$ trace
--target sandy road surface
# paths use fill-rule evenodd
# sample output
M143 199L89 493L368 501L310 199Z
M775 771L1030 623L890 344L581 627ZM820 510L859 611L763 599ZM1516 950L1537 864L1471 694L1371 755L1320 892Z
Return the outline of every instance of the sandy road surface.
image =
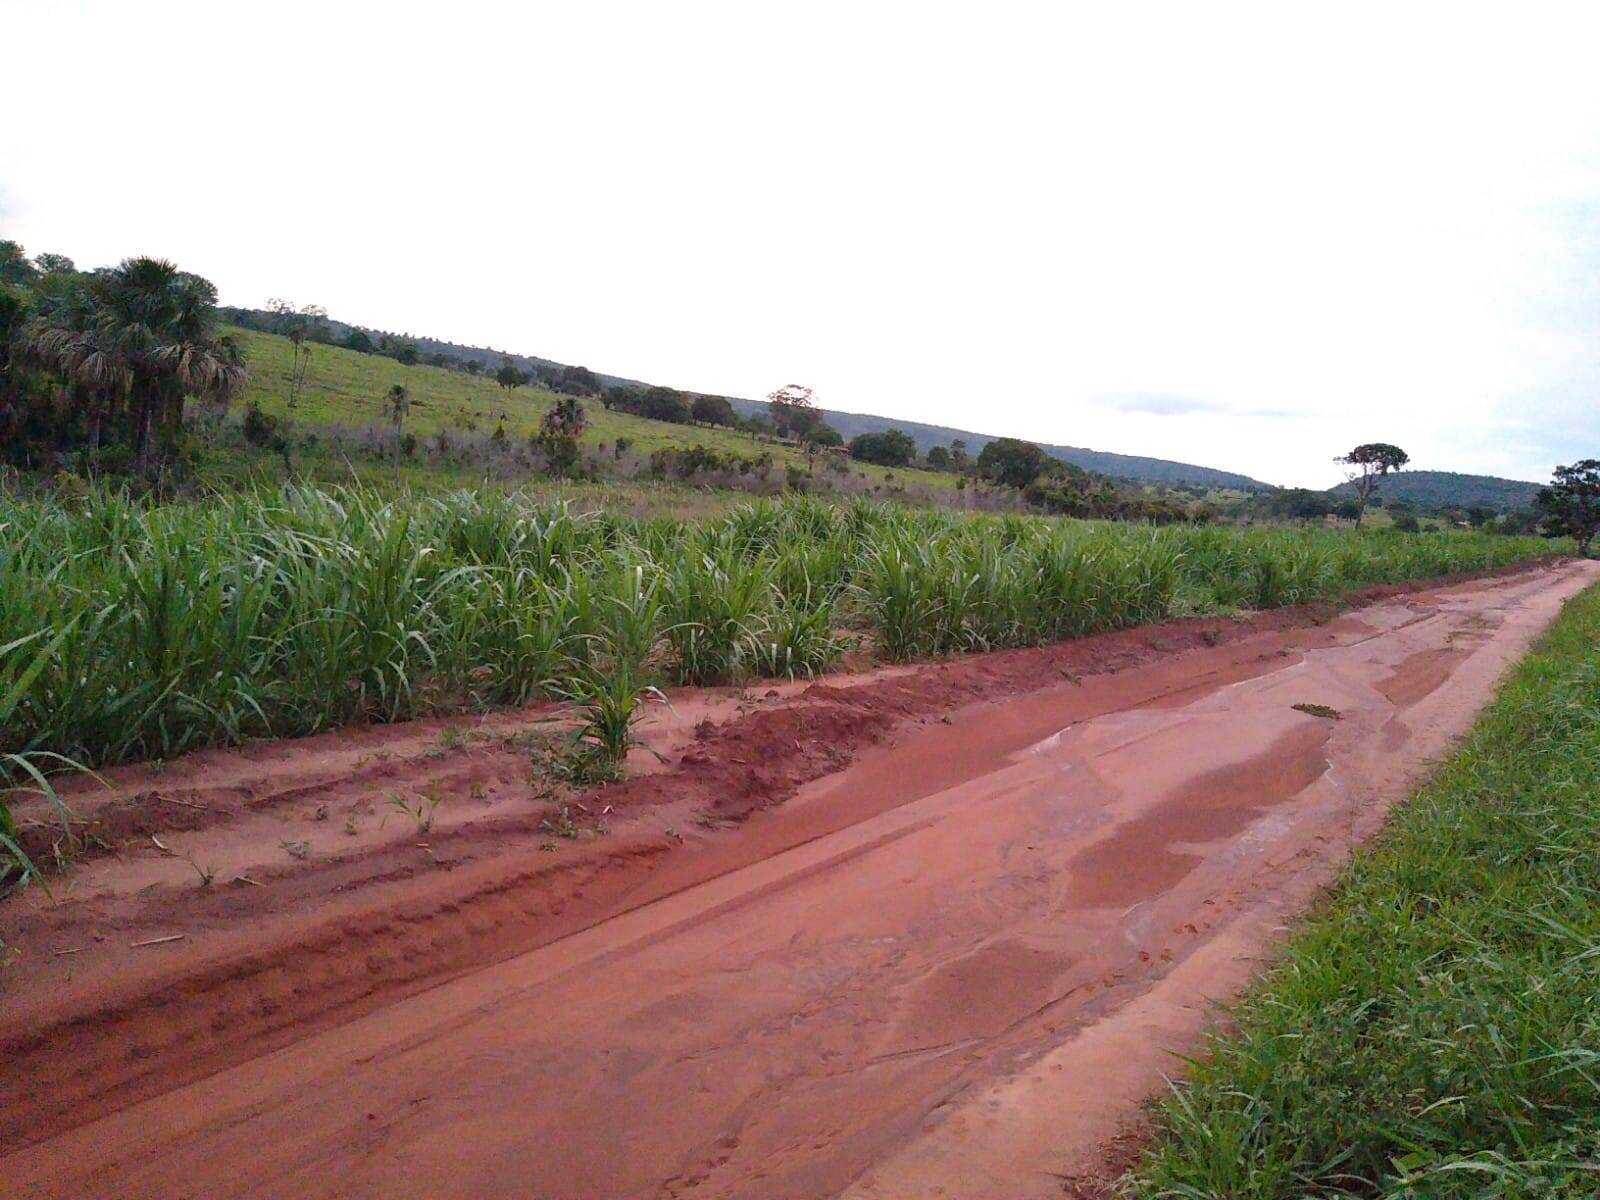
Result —
M346 736L177 764L156 802L120 777L123 833L172 809L162 845L81 863L63 903L31 911L15 936L25 952L8 987L0 1171L8 1195L126 1197L1045 1197L1092 1184L1110 1142L1204 1023L1207 1000L1237 990L1272 937L1470 721L1500 676L1597 567L1572 564L1389 597L1342 616L1185 625L765 694L687 696L653 735L672 765L616 790L607 833L551 849L530 818L518 755L486 739L430 755L439 727ZM463 799L434 832L340 824L370 809L376 769L385 781ZM185 857L220 864L217 882L200 887ZM1294 709L1304 702L1338 710L1337 721Z

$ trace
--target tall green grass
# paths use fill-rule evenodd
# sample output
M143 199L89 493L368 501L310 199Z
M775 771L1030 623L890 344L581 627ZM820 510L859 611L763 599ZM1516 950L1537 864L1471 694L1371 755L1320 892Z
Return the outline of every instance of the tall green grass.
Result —
M1552 1197L1576 1200L1600 1195L1600 590L1597 586L1572 602L1533 655L1521 665L1463 747L1413 800L1397 812L1383 841L1349 868L1328 905L1294 938L1281 962L1236 1008L1237 1031L1218 1038L1160 1111L1155 1143L1128 1181L1128 1195L1142 1199L1217 1197L1258 1200L1337 1196L1403 1198Z
M841 507L804 498L756 502L704 523L628 519L486 490L431 497L303 488L226 495L198 504L154 508L99 490L70 505L0 496L0 673L0 694L17 693L0 731L0 753L56 753L89 765L174 755L201 745L314 732L354 720L381 721L571 695L574 681L620 661L640 683L727 683L758 675L810 675L827 668L845 630L892 660L963 650L1027 645L1160 619L1175 610L1296 603L1368 583L1499 565L1543 550L1537 541L1473 535L1168 528L918 511L863 502Z

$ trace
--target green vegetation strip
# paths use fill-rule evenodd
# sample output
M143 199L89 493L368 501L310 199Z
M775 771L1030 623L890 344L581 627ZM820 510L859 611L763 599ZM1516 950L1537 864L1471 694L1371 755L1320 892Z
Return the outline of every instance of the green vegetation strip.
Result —
M0 732L0 754L59 754L90 767L138 758L166 758L208 744L309 733L354 720L388 721L573 695L573 681L623 673L638 689L660 683L725 683L753 677L813 674L828 667L847 638L890 660L1041 643L1193 613L1303 603L1371 584L1493 567L1543 552L1539 540L1464 534L1343 533L1316 529L1233 529L1080 522L1016 516L977 518L863 502L841 507L806 498L746 504L724 517L700 522L631 519L490 491L424 496L293 489L231 494L197 505L148 506L99 490L73 502L0 498L0 695L13 698Z
M1329 901L1292 940L1281 962L1236 1008L1237 1030L1215 1039L1159 1112L1156 1142L1126 1183L1137 1198L1462 1197L1593 1197L1600 1194L1600 590L1597 586L1574 600L1435 779L1396 813L1382 842L1351 865Z

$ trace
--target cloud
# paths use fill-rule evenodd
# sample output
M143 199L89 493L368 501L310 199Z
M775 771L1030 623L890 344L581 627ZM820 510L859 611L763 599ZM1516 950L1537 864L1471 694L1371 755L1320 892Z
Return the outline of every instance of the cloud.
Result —
M1102 403L1121 412L1144 413L1162 416L1173 416L1205 411L1218 411L1218 406L1213 403L1187 396L1145 392L1134 392L1105 397Z
M1124 413L1140 413L1158 416L1179 416L1202 413L1224 416L1276 419L1304 415L1284 410L1266 409L1239 409L1223 403L1185 395L1154 392L1126 392L1103 397L1100 402L1105 406Z

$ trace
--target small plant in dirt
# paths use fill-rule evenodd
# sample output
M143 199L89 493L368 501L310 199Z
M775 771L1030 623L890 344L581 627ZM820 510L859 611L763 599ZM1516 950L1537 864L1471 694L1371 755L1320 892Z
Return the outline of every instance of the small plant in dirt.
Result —
M431 786L428 793L420 795L410 802L396 792L387 792L387 805L414 822L418 835L428 834L432 829L438 808L443 799L439 782L435 781Z
M604 672L583 669L573 677L566 692L581 722L570 745L556 757L556 772L576 784L606 783L619 778L628 749L639 743L632 729L648 701L667 702L661 690L642 681L638 668L629 663L616 663Z
M1291 706L1295 710L1314 717L1330 720L1341 720L1343 715L1341 711L1326 705L1317 703L1297 703Z
M191 852L180 857L195 871L198 877L200 887L209 888L215 881L219 869L213 865L206 865L202 866Z
M545 818L540 825L542 831L569 840L576 839L581 831L572 816L572 805L564 803L557 806L551 816Z
M161 841L159 837L151 834L151 841L164 856L177 858L186 863L197 874L201 888L209 888L214 882L219 870L213 865L201 866L192 851L178 852Z

